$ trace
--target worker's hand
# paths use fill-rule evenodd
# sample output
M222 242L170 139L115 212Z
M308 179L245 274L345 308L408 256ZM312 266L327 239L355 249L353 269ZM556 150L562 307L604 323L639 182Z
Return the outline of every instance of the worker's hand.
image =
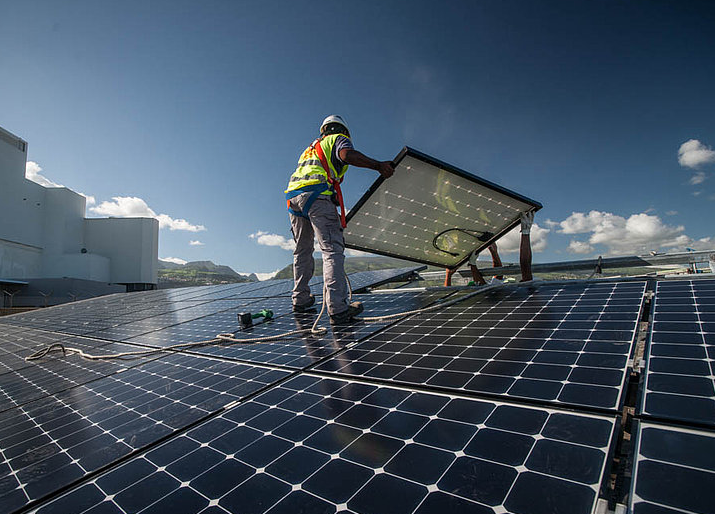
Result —
M393 175L395 170L392 161L382 161L384 162L379 162L377 170L383 178L389 178Z
M529 212L520 214L521 228L521 234L525 235L529 235L533 224L534 218L534 211Z
M476 250L471 253L469 258L468 261L469 265L474 266L476 266L477 258L478 258L478 254L477 250Z

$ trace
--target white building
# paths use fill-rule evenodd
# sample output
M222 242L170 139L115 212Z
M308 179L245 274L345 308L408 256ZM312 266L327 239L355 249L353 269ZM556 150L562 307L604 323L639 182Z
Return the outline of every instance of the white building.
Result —
M45 187L25 178L28 143L0 127L0 279L27 281L34 279L78 279L110 284L124 284L130 290L155 288L157 281L158 253L158 220L151 218L84 218L86 201L84 196L64 187Z

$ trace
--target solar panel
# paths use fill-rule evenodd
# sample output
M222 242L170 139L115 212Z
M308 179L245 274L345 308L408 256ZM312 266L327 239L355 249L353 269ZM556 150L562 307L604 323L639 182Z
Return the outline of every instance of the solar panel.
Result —
M521 213L541 209L541 204L415 150L405 147L395 159L396 167L394 175L388 181L380 177L347 215L347 227L344 231L346 247L443 267L455 267L466 261L472 251L485 248L518 224Z
M80 335L91 333L95 331L144 319L165 315L176 318L192 319L215 311L208 301L200 302L193 301L151 302L139 301L127 302L120 306L99 301L94 303L89 301L73 309L67 308L62 309L54 308L32 311L36 314L22 318L12 318L4 320L8 323Z
M45 396L0 413L0 453L3 459L0 463L0 512L10 512L44 496L131 452L144 447L218 410L224 406L287 376L287 372L271 369L225 362L203 357L176 354L166 355L159 359L58 392L45 391ZM108 363L94 363L90 364L100 367Z
M293 512L425 513L430 512L529 512L533 514L587 514L593 512L610 450L616 418L563 412L319 377L302 374L102 474L40 508L38 512L98 512L92 508L104 507L103 512L169 512L179 507L192 513L209 507L214 512L272 513Z
M16 369L0 374L0 412L2 412L38 399L114 374L152 359L156 359L160 355L152 355L139 360L88 361L74 354L64 357L59 353L52 354L39 361L29 362L23 359L48 344L60 343L66 346L80 349L89 353L102 354L138 350L136 346L84 338L62 338L64 339L44 340L40 345L15 350L14 357L25 364L17 363Z
M132 338L140 335L176 326L184 326L194 322L201 323L200 320L215 317L236 318L236 312L251 304L253 300L247 299L239 300L217 300L201 304L195 308L188 308L180 311L138 319L133 321L127 318L114 320L113 324L106 328L96 330L90 333L93 337L121 341L127 341Z
M287 338L263 343L223 345L215 345L194 349L198 353L245 361L284 366L291 368L302 368L311 365L345 347L383 328L388 323L357 323L345 326L329 328L328 335L321 337ZM272 336L300 329L311 329L318 313L291 313L292 303L289 297L263 299L252 304L256 309L247 309L255 313L264 308L273 310L277 318L244 331L238 331L236 312L226 312L166 329L152 332L130 339L131 342L157 347L167 346L178 343L209 339L222 332L236 332L236 338L246 338ZM406 292L394 295L357 295L353 298L364 302L366 316L383 315L426 306L448 293L422 293ZM329 325L324 318L323 326ZM321 309L317 304L316 311Z
M0 376L4 373L26 367L29 365L23 358L33 352L29 349L52 344L67 338L68 336L61 334L57 334L21 327L0 323Z
M408 267L396 269L368 271L352 273L348 277L353 292L358 292L370 288L376 287L391 282L406 281L416 276L417 272L426 269L426 266L421 266L417 267Z
M662 513L705 514L714 512L714 433L681 428L663 426L641 422L636 435L636 457L634 461L630 506L632 514L657 514Z
M653 324L649 339L644 389L642 393L641 413L645 417L714 426L714 283L713 279L697 280L658 281L653 308Z
M318 365L317 370L347 375L468 392L497 395L613 410L620 409L622 388L628 367L646 283L640 282L585 283L504 288L458 303L438 312L415 315L396 324Z

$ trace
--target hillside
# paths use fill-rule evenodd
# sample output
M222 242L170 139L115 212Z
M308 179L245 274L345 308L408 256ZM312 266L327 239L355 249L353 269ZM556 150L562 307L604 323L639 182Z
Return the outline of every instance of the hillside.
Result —
M254 282L259 280L255 275L242 275L234 271L231 267L223 265L217 265L210 261L197 261L180 264L159 260L158 267L158 288L164 288L185 287L203 285L211 285L232 283Z
M374 257L348 257L345 261L345 269L346 273L351 273L359 271L366 271L417 266L415 263L398 259L387 257L378 256ZM281 279L293 279L293 274L292 263L278 272L274 278ZM319 257L315 259L315 270L314 275L318 276L322 274L322 259Z

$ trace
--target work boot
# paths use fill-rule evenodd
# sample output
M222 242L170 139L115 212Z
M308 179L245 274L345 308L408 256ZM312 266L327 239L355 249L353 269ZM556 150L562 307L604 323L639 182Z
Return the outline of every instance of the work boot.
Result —
M314 310L316 310L312 308L315 303L315 297L314 295L310 295L309 300L308 302L302 305L293 304L293 312L300 313L309 312L307 311Z
M354 317L357 316L363 312L364 308L362 302L352 302L349 306L347 310L330 316L330 324L335 325L347 324L354 320Z

